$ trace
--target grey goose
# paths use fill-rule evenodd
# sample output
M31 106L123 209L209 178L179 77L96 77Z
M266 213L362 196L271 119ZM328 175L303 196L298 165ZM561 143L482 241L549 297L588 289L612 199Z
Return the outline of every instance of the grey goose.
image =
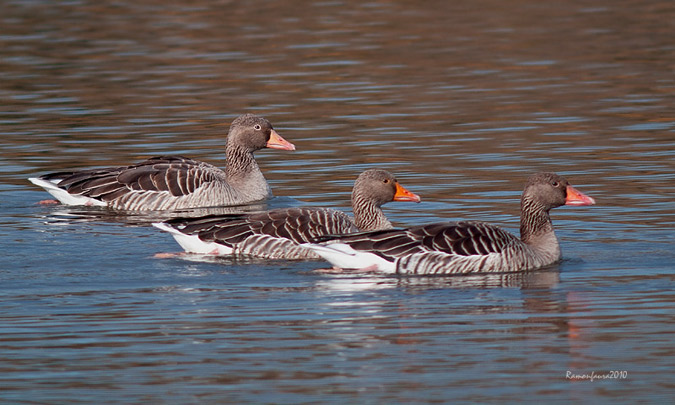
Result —
M411 228L360 233L339 237L320 238L304 246L313 250L338 269L355 269L396 274L451 274L504 273L531 270L552 264L561 260L561 250L549 214L550 209L565 205L582 206L595 204L595 200L572 187L565 178L554 173L541 172L529 177L521 197L520 238L497 226L482 222L447 222L416 226Z
M320 259L319 255L299 245L319 236L343 234L368 230L391 229L392 225L385 216L380 207L389 201L405 201L420 202L420 197L401 186L394 176L387 171L378 169L369 169L360 174L354 184L351 200L354 217L353 219L343 212L334 209L303 207L284 208L255 213L215 215L198 218L179 218L152 225L160 229L171 233L184 250L189 253L258 257L272 259Z
M231 124L225 146L226 168L222 170L210 164L180 156L164 156L154 157L134 165L108 168L53 173L29 179L32 183L42 187L62 203L68 205L82 205L105 206L119 210L142 211L171 210L204 207L241 205L270 198L272 193L252 153L263 148L295 150L295 146L281 137L273 128L269 121L253 114L244 114L235 119Z

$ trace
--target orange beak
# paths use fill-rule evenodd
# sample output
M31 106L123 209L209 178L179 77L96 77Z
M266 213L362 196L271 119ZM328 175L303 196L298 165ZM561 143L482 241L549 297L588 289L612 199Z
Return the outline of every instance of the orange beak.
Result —
M287 150L291 151L295 150L295 146L291 143L287 141L279 135L276 131L272 129L269 141L266 143L266 147L274 149Z
M411 192L406 189L397 182L396 183L396 190L393 201L408 201L417 202L417 203L421 201L421 199L418 195Z
M565 205L578 206L594 205L596 201L592 198L580 192L570 185L568 185L566 189L567 195Z

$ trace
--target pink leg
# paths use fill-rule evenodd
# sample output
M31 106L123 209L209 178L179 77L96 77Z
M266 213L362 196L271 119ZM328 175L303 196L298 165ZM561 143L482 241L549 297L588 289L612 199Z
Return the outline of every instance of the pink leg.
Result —
M333 274L356 273L364 273L377 272L378 269L376 265L372 265L370 266L358 269L344 269L336 267L331 268L327 269L318 269L312 271L314 272L324 274Z
M373 265L358 269L353 269L354 272L362 272L366 273L371 272L377 272L378 270L377 265Z
M165 252L167 253L156 253L153 257L157 259L164 259L180 257L184 256L187 254L185 252L181 252L175 253Z

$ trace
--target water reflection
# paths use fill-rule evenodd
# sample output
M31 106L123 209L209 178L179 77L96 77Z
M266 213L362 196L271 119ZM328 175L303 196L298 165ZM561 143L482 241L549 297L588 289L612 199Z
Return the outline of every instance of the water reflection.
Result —
M342 274L331 274L332 278L328 279L322 279L316 283L317 288L324 289L329 293L340 292L352 292L374 290L391 288L402 289L411 293L432 289L455 288L461 289L506 288L529 289L546 288L553 288L559 283L559 272L556 264L548 268L530 272L490 274L461 276L424 276L398 277L352 273ZM330 274L330 270L317 272L316 270L309 274Z
M348 402L503 402L579 400L668 402L672 395L672 270L675 259L672 247L675 136L671 1L650 0L637 5L625 0L582 3L545 1L472 1L266 2L105 2L5 1L0 16L0 95L4 101L0 117L0 279L3 290L0 342L3 352L0 398L7 402L100 402L103 396L119 402L324 402L326 398ZM552 215L566 260L551 269L524 274L432 278L332 275L313 272L322 264L215 259L200 261L154 259L153 254L177 248L171 238L145 226L157 217L111 215L108 211L35 205L46 195L29 184L25 178L62 169L114 166L162 154L181 154L224 167L224 138L231 119L246 111L260 113L297 144L298 151L284 160L263 152L255 155L276 195L265 208L305 203L347 209L354 177L367 167L387 168L423 197L423 204L387 206L387 216L400 225L457 219L485 220L518 231L518 198L527 175L540 170L558 171L599 202L592 210L558 210ZM630 379L585 383L565 380L567 369L576 372L628 369Z
M278 208L304 205L306 204L293 198L283 197L244 205L223 207L209 207L168 211L127 211L110 209L106 207L67 206L59 204L44 206L44 216L48 223L61 223L96 222L117 223L138 226L143 225L148 226L156 222L160 222L175 218L189 218L213 215L236 214L261 211Z
M49 212L46 218L51 222L66 221L70 223L85 222L97 222L101 221L105 222L135 225L149 225L155 222L160 222L179 217L188 218L210 215L236 214L250 212L262 211L267 209L267 203L263 202L239 206L215 207L170 211L153 211L141 212L114 210L103 207L90 207L68 206L60 205Z

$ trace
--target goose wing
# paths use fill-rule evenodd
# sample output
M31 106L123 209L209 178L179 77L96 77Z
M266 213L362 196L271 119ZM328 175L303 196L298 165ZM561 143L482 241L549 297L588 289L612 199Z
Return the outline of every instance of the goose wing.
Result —
M410 237L419 243L422 248L427 251L444 253L464 256L481 255L487 255L493 253L500 253L517 238L508 232L496 226L482 222L458 222L454 223L442 223L426 225L409 230Z
M206 183L225 179L225 174L215 166L180 156L161 156L151 158L141 163L129 166L71 172L56 173L40 177L45 180L60 180L57 185L72 194L81 195L105 201L112 201L130 193L141 192L169 193L173 198L189 195Z
M374 253L388 261L393 261L398 258L413 254L429 252L463 256L480 255L487 255L491 253L500 253L517 238L513 235L495 226L480 222L450 222L446 223L437 223L409 228L358 233L346 236L322 238L318 240L328 244L335 242L348 244L353 250Z
M306 208L288 208L250 214L230 214L204 217L193 219L176 219L165 222L186 235L198 235L200 239L206 242L214 242L228 246L233 247L246 243L254 243L253 241L261 238L267 241L271 238L300 244L324 235L342 234L357 231L350 219L344 212L328 209Z

